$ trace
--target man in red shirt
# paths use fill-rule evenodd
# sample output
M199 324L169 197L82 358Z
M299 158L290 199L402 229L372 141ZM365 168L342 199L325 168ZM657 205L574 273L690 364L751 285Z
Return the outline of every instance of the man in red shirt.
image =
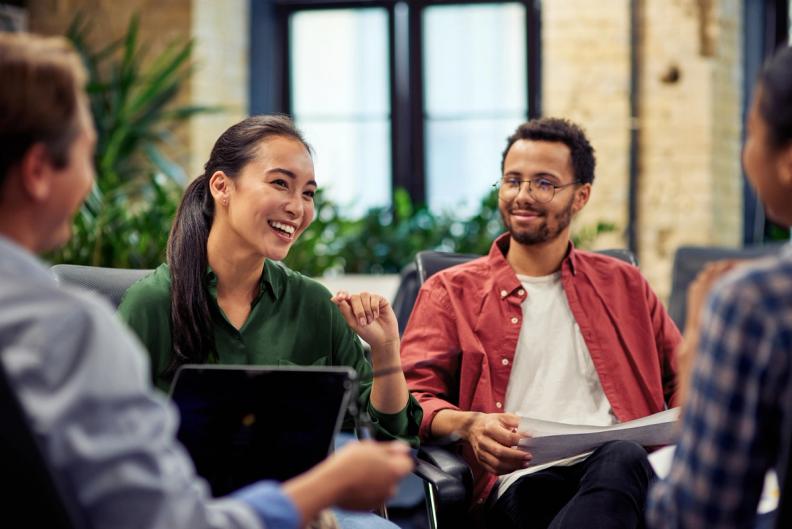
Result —
M526 433L518 431L520 416L573 424L605 426L646 416L674 405L677 390L675 352L681 334L637 268L616 259L575 249L570 240L570 220L589 202L594 176L595 154L582 129L566 120L543 118L522 124L510 138L503 156L499 195L499 209L508 232L495 240L488 255L433 275L422 287L402 341L402 360L410 388L425 410L420 434L423 439L456 437L475 478L474 497L491 527L515 528L536 527L613 528L642 526L646 489L653 472L640 445L619 441L606 444L591 453L532 467L530 453L514 448Z

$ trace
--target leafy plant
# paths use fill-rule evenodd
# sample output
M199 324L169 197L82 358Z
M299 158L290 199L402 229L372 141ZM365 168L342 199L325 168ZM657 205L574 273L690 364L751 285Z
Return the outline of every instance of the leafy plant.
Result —
M142 268L152 267L162 262L169 228L186 180L185 172L163 152L163 147L176 145L172 132L194 115L217 110L209 107L175 104L181 87L188 81L193 69L190 59L194 43L190 40L172 43L150 61L146 61L146 47L139 42L139 17L133 16L123 37L96 50L88 42L92 24L79 14L66 33L81 56L89 75L87 90L97 132L95 185L75 221L73 236L69 244L50 257L52 261L99 266Z

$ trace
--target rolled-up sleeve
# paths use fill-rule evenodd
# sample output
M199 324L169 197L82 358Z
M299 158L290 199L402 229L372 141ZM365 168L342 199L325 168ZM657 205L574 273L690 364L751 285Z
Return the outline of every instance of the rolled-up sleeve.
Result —
M456 326L453 321L447 294L442 284L432 278L421 288L401 342L402 363L409 388L424 410L419 436L423 439L431 438L431 423L438 412L444 409L460 409L453 402L458 401L458 376L460 348Z

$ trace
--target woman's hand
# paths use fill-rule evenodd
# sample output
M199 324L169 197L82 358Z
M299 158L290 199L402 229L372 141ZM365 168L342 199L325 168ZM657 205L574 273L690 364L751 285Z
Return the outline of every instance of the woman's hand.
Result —
M698 349L701 313L714 284L742 261L736 260L723 260L709 263L702 269L688 288L686 304L686 319L683 340L678 349L677 353L679 386L680 390L679 401L682 405L686 399L693 365Z
M397 319L387 299L380 295L364 292L357 294L350 294L344 291L340 291L330 299L336 304L350 327L365 341L371 346L372 352L395 347L398 354L399 336Z

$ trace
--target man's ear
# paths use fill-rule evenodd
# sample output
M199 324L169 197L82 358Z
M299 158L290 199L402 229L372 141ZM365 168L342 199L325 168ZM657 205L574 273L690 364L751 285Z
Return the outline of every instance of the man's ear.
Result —
M586 183L581 185L575 191L574 201L573 206L573 213L577 213L586 205L590 198L591 190L591 183Z
M19 164L20 182L20 189L25 193L35 202L44 202L49 198L52 188L52 179L57 170L53 166L51 158L45 146L41 143L36 143L30 147L23 157Z
M227 205L229 200L230 194L234 186L234 181L222 171L217 171L209 178L209 189L215 201L218 205Z

